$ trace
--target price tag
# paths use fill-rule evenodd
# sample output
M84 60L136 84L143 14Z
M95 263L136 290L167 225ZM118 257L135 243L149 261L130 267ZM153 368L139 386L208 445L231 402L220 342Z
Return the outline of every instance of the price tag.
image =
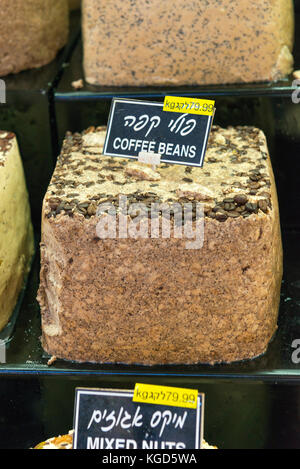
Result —
M161 162L191 166L203 166L208 139L215 111L214 107L210 107L214 101L205 101L202 105L202 113L197 112L193 103L185 104L190 108L184 112L184 102L178 110L170 107L170 112L164 112L164 103L114 98L112 103L104 146L103 154L108 156L123 157L137 159L141 153L159 154Z
M214 115L215 105L215 101L211 100L207 100L190 98L175 97L171 96L166 96L165 98L163 110L169 112L177 112L193 114L212 116Z
M165 405L196 409L197 407L198 391L196 390L172 387L152 385L137 383L135 386L133 401L159 405Z
M204 395L197 392L197 398L194 390L178 390L178 388L154 386L139 388L146 390L160 388L160 393L171 392L167 398L161 393L159 399L154 398L155 403L143 398L144 402L134 400L139 397L136 392L139 387L144 385L138 384L135 391L76 388L74 416L74 428L73 449L111 450L116 449L142 449L146 450L171 449L201 449L203 437ZM176 398L178 393L179 401L175 407L171 397ZM193 409L185 406L188 402L193 405ZM196 406L194 406L194 396L196 400Z

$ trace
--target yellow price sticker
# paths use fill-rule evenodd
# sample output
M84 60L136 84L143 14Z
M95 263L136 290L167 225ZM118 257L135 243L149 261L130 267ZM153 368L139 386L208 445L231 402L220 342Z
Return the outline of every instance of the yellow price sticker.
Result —
M179 407L183 407L193 409L197 409L198 390L163 386L155 385L150 385L146 384L136 383L133 398L133 402L147 403L152 404L172 406Z
M195 114L200 115L213 116L215 109L215 101L202 99L166 96L164 102L163 111L171 112L184 113Z

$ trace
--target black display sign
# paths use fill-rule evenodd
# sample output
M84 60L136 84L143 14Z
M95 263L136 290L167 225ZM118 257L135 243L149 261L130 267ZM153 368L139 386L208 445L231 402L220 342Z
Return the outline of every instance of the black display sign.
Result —
M203 166L208 139L213 120L213 116L176 112L168 112L163 110L164 104L162 103L114 98L112 102L103 154L107 156L132 158L137 159L140 152L160 154L162 162L192 166Z
M204 395L199 394L197 400L197 408L193 409L182 407L133 402L133 391L77 388L74 413L74 428L73 449L80 449L106 450L125 449L131 450L138 449L154 450L163 449L167 450L182 449L200 449L202 440Z

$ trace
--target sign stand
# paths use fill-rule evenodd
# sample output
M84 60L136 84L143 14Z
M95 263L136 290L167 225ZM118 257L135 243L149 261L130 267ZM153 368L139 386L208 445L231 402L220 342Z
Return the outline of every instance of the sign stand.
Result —
M160 165L161 161L161 155L157 153L144 152L140 152L138 156L138 161L141 163L149 164L151 165L153 170L155 171L156 170L156 166Z

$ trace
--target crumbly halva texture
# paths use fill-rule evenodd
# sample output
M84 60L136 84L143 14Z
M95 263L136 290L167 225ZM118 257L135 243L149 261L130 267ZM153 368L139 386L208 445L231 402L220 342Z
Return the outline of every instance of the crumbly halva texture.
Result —
M41 67L51 62L55 57L57 53L67 42L69 29L69 12L67 0L1 0L0 17L0 28L1 32L0 39L0 76L5 76L11 73L17 73L24 70Z
M24 285L26 277L29 271L34 250L34 240L28 196L22 164L16 138L12 132L0 131L0 331L4 328L9 320L16 304L21 290Z
M38 296L42 317L42 343L45 350L56 357L80 362L157 364L230 362L255 357L263 353L276 330L282 271L282 248L276 190L265 137L260 130L248 127L222 129L214 126L211 132L204 168L162 164L155 170L135 160L102 156L105 128L91 128L81 134L67 134L58 162L43 203L40 284ZM149 208L158 202L183 204L202 202L204 206L204 243L202 249L187 249L185 238L141 237L129 234L127 238L99 238L97 228L100 219L98 209L104 202L112 204L118 218L120 195L127 196L128 208L127 222L134 224L136 215L131 209L133 203L141 202Z
M101 0L85 0L82 8L83 24L84 67L86 82L93 84L107 86L159 86L198 85L232 83L274 81L279 80L291 72L293 68L294 13L292 0L196 0L138 0Z
M73 436L74 432L72 429L68 434L56 437L54 437L50 438L45 441L40 443L33 448L33 449L38 450L52 450L56 449L58 450L62 449L63 450L72 449L73 445ZM213 446L209 444L204 440L202 442L202 449L209 450L214 450L219 449L215 446Z

